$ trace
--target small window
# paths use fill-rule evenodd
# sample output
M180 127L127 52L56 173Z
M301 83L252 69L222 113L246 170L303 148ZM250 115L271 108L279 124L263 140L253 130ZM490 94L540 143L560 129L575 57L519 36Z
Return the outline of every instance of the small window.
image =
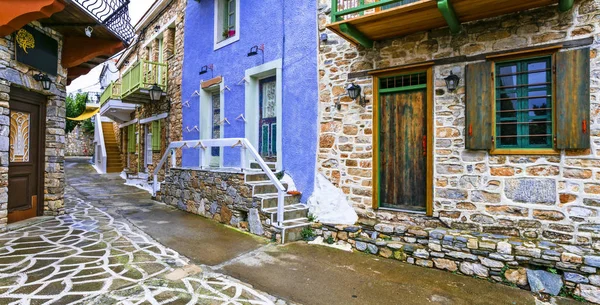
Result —
M552 148L553 129L552 80L552 65L551 56L517 61L504 62L496 63L496 80L495 84L496 94L495 106L496 148Z
M217 0L215 3L215 49L222 47L238 40L239 40L239 0Z
M127 151L130 153L135 153L136 149L136 137L135 124L133 124L128 126L127 137Z

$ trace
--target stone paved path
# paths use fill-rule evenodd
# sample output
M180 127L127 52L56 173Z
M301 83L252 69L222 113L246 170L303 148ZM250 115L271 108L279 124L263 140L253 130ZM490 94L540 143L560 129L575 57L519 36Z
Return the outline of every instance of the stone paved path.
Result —
M71 188L66 199L66 215L12 232L0 234L0 304L273 304L275 299L229 277L212 273L202 273L176 280L167 280L165 276L181 273L190 264L186 258L154 241L125 222L116 220L105 208L95 206L76 196Z

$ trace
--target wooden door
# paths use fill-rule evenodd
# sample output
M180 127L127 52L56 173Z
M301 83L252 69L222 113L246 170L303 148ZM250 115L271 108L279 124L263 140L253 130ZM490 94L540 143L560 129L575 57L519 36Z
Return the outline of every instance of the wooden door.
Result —
M262 158L268 162L277 162L277 102L276 77L270 77L259 81L259 88L259 151Z
M221 117L221 99L220 92L218 91L213 93L211 97L211 139L221 139L221 124L222 126ZM219 167L220 165L221 147L212 147L211 152L210 167Z
M380 95L380 107L379 156L380 206L384 207L407 210L426 211L427 131L427 89L417 90L393 93Z
M44 96L15 88L11 88L10 99L10 142L9 157L8 186L8 222L10 223L34 217L40 215L43 205L43 178L44 160L45 100Z

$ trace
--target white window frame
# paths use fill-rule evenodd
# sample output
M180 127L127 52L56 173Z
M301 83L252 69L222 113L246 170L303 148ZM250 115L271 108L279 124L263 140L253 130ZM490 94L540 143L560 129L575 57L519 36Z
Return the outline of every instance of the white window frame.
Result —
M235 0L236 11L235 12L235 35L224 40L220 40L222 36L223 30L222 24L226 20L223 20L223 15L221 8L223 3L227 4L227 0L215 0L214 3L214 50L216 50L238 41L240 38L240 0Z
M215 94L220 94L220 121L223 122L225 115L225 94L224 96L225 87L224 78L222 78L221 82L206 88L202 88L202 81L200 84L199 99L200 97L199 126L200 139L212 139L212 96ZM200 164L202 167L202 159L206 160L206 165L221 168L223 167L223 155L224 151L221 146L218 162L214 160L211 154L211 149L204 149L204 156L200 156ZM220 138L224 138L224 124L220 124Z

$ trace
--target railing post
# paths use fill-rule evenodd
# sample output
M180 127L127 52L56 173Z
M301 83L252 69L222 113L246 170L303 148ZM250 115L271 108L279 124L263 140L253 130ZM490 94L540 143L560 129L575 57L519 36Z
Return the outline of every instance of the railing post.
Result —
M277 218L278 226L283 226L284 216L284 208L285 200L284 193L282 190L278 190L278 197L277 214Z
M176 161L176 154L174 149L172 150L171 151L171 168L177 167L176 166L177 164L176 163L177 159Z
M247 151L245 145L242 145L240 148L240 166L242 170L246 168L247 168Z
M330 15L331 13L331 22L333 23L338 21L337 18L338 4L338 0L332 0L331 10Z

